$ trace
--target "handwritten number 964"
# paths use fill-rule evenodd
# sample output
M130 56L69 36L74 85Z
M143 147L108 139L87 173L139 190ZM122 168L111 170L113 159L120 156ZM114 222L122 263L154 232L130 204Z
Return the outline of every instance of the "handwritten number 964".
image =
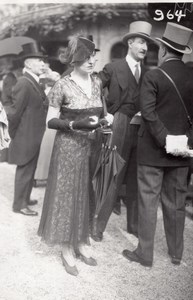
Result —
M169 20L171 20L175 18L176 16L177 18L177 22L181 22L180 21L182 17L186 17L186 15L185 13L184 15L182 10L176 10L176 11L172 13L170 9L166 14L165 16L164 13L163 14L162 10L157 9L156 11L155 9L155 13L157 16L158 17L154 17L155 22L156 21L160 21L164 20L165 17Z

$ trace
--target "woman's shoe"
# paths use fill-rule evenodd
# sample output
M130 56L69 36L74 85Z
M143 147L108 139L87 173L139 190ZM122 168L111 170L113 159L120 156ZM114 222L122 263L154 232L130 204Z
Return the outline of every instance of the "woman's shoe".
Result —
M66 272L70 274L70 275L77 276L78 274L78 270L76 266L70 266L65 259L62 253L61 252L61 257L63 265L65 268Z
M77 255L79 259L80 258L85 264L92 266L96 266L97 264L97 262L94 258L90 257L89 258L85 256L79 252Z

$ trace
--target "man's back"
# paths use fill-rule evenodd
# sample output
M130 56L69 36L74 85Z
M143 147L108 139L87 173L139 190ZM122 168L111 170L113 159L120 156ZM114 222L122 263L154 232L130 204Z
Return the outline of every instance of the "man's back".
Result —
M153 165L161 166L186 165L188 164L188 159L181 158L167 155L165 148L165 139L167 134L178 135L186 134L189 128L187 116L179 97L174 87L168 78L158 68L148 72L145 76L142 84L140 101L143 118L143 122L139 132L139 146L138 151L139 163ZM188 68L185 65L181 60L173 59L165 62L161 67L174 81L181 94L190 116L193 117L193 103L192 99L193 91L192 78L193 72Z

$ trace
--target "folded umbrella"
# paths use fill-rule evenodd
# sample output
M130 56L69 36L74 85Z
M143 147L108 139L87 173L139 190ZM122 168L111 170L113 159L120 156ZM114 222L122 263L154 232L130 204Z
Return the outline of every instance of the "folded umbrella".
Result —
M104 206L108 205L109 204L105 202L108 202L111 194L113 194L116 188L116 181L117 177L123 168L125 164L125 160L124 160L117 151L117 149L115 145L112 149L110 145L111 141L111 135L107 140L106 144L105 145L103 144L96 168L93 178L92 183L93 181L93 187L95 194L96 208L95 213L95 217L97 217L99 213L100 213Z

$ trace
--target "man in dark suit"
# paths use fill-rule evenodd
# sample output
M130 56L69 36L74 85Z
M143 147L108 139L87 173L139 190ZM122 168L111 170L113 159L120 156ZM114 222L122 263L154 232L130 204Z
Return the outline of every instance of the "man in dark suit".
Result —
M153 258L154 238L156 227L158 203L161 199L163 214L164 226L168 250L168 254L173 264L179 265L181 261L183 252L183 237L185 218L185 201L187 190L187 179L189 164L189 151L187 147L182 150L181 142L173 149L169 150L167 142L171 135L185 135L191 130L188 120L187 111L192 119L193 117L193 103L192 99L193 91L193 83L192 85L193 72L182 61L182 55L191 53L192 49L187 46L192 32L192 30L178 24L168 22L162 39L156 39L161 42L159 52L159 63L160 67L147 72L144 77L141 89L141 95L140 99L142 118L142 123L138 133L138 165L139 213L138 234L139 242L136 250L132 252L127 249L123 251L123 256L142 265L151 267L153 263ZM182 101L174 85L171 81L172 79L181 95Z
M99 74L104 88L108 88L108 97L107 104L108 112L114 115L113 127L112 146L116 144L118 152L126 162L125 166L117 178L116 191L111 199L107 199L98 216L97 223L95 219L93 224L95 224L92 237L95 241L100 241L118 196L127 169L130 163L130 157L137 155L132 153L136 148L134 145L140 121L139 106L138 100L139 96L139 89L144 72L145 71L141 63L147 54L148 47L148 43L153 41L150 37L152 26L148 22L142 21L137 21L130 24L130 32L123 37L123 41L128 47L128 52L126 58L107 64ZM127 228L128 232L137 235L137 187L136 187L131 195L127 195ZM134 184L137 186L137 179L134 173L136 174L136 170L130 170L128 177L134 178ZM135 162L134 169L137 168Z
M12 139L9 150L9 163L17 165L15 177L15 184L14 195L13 210L14 212L29 216L33 216L38 215L36 211L30 209L28 205L36 204L29 198L32 190L34 177L40 146L45 128L46 118L45 95L39 84L39 77L44 71L44 58L43 54L37 52L28 54L23 57L24 61L24 75L19 78L17 83L14 88L13 95L13 102L8 115L10 135Z

